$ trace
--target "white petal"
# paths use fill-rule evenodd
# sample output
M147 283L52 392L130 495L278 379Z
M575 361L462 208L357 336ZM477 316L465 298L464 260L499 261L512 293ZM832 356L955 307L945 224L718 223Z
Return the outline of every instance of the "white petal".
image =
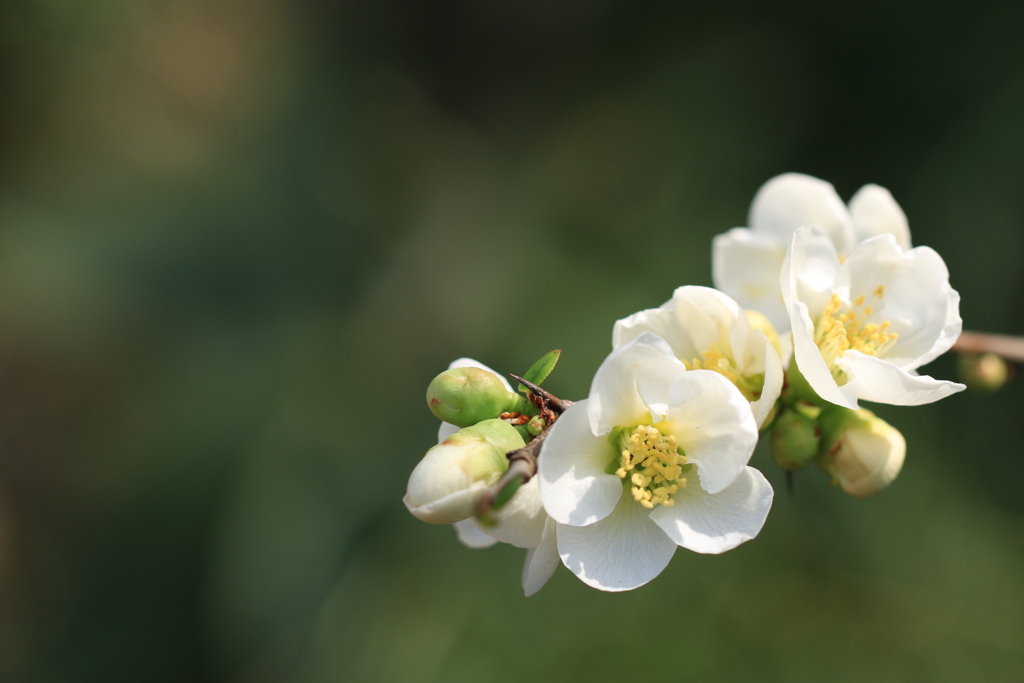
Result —
M442 422L439 428L438 435L438 443L442 442L459 431L459 427L446 422Z
M603 437L594 436L590 429L587 415L588 399L572 405L558 418L544 442L538 461L538 474L541 498L546 512L562 524L579 525L590 524L609 515L613 510L622 491L622 481L615 475L604 471L618 456L616 449Z
M758 439L757 426L748 401L731 382L718 373L705 370L697 370L686 373L672 384L671 405L668 418L672 433L689 461L697 464L701 470L701 485L712 494L722 490L743 470L750 458Z
M635 340L645 333L651 333L661 338L671 347L672 353L675 357L688 360L699 355L700 351L693 339L688 326L681 324L678 318L675 302L671 299L659 308L644 310L617 321L613 329L613 349L617 349Z
M816 229L807 227L796 230L783 263L780 280L786 306L791 308L793 302L798 301L806 304L812 316L816 316L823 310L836 286L840 271L840 265L835 246L828 236ZM791 318L790 323L795 324Z
M850 381L841 387L837 384L813 339L813 324L805 304L797 302L792 305L793 339L794 347L793 360L811 387L822 399L847 408L857 409L857 386Z
M920 247L904 252L890 235L883 235L864 242L853 252L841 268L843 275L840 279L849 282L849 291L842 293L850 300L862 295L874 313L865 322L890 322L892 331L899 335L897 342L883 352L883 358L908 370L928 362L947 350L959 335L962 325L959 314L959 296L949 285L948 271L941 257L929 247ZM875 293L881 285L885 294L879 298Z
M467 519L473 515L473 511L481 491L487 487L487 483L483 481L475 481L466 488L425 504L415 505L410 501L408 492L403 498L403 502L411 513L422 521L437 524L450 524Z
M545 524L542 537L538 546L528 550L524 564L522 576L522 584L525 595L529 597L539 591L548 581L559 564L559 558L556 539L556 522L548 516Z
M631 496L624 492L612 513L599 522L585 527L559 525L557 535L558 550L563 564L588 585L606 591L622 591L636 588L653 579L666 567L677 547L650 518L645 509L633 500Z
M459 358L449 364L449 369L453 369L459 367L473 367L488 371L496 375L501 381L507 390L511 392L514 391L506 378L491 368L471 358Z
M873 184L869 184L862 187L849 202L849 208L855 227L857 243L881 234L892 234L903 249L910 249L911 245L910 234L907 219L903 211L887 189Z
M751 406L758 429L764 425L781 393L784 380L784 374L782 362L778 352L768 341L763 332L756 330L752 336L752 348L763 347L764 382L761 395L757 400L751 402Z
M659 506L650 513L650 518L678 545L697 552L715 554L725 552L756 536L762 528L772 503L773 490L762 474L754 468L747 467L728 487L716 494L708 494L698 485L689 485L674 495L675 504L671 507Z
M921 405L934 402L964 389L965 385L910 373L883 359L866 355L853 350L845 352L836 362L851 378L851 384L856 384L859 397L864 400L897 405Z
M789 321L779 284L779 274L789 240L779 241L769 236L757 234L746 228L735 228L714 238L712 270L715 287L734 299L745 309L753 309L762 312L780 332L788 329Z
M738 304L726 295L712 288L697 286L684 286L676 289L671 299L657 309L645 310L618 321L613 329L613 347L617 348L637 338L645 332L653 333L668 343L674 356L687 362L694 358L699 358L712 344L728 341L727 333L738 319L746 320Z
M495 514L495 526L487 528L486 532L498 540L522 548L536 547L540 542L545 522L548 517L543 508L540 495L538 478L534 477L515 493L510 501L499 511Z
M645 332L631 342L612 351L596 372L588 400L589 422L593 435L602 436L614 428L635 425L645 421L650 411L655 422L660 420L666 408L668 386L673 378L686 371L684 366L673 354L671 347L657 335Z
M842 253L848 253L854 243L853 221L846 206L839 197L830 183L804 174L787 173L771 179L760 188L751 204L748 225L754 232L770 235L782 245L788 244L795 230L804 225L814 226L828 235Z
M909 369L914 369L930 362L950 349L956 342L962 331L962 320L959 313L960 296L958 292L949 287L946 293L947 297L947 303L945 323L939 336L934 343L930 351L918 357Z
M456 531L459 541L468 547L476 549L491 547L499 541L489 535L478 527L471 518L454 523L453 526Z

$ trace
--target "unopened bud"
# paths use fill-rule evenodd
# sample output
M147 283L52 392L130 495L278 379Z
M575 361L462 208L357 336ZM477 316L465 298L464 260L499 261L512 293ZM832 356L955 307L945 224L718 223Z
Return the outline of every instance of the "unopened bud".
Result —
M547 426L546 422L539 414L531 418L527 424L527 429L530 435L537 436L545 430Z
M961 353L959 357L958 366L960 377L963 382L969 389L984 392L993 392L1002 388L1008 380L1009 374L1008 366L1005 360L995 353L978 354L974 353Z
M773 424L769 440L769 448L775 461L785 470L795 470L804 466L817 455L820 443L820 431L816 421L799 410L787 409L780 414Z
M905 459L906 447L905 439L899 431L866 409L852 410L836 408L825 411L822 415L821 420L825 449L818 461L821 466L846 493L859 497L869 497L887 487L898 475Z
M507 452L524 447L525 443L517 430L501 419L491 419L463 429L429 450L412 472L403 502L412 514L423 521L440 524L454 523L472 517L477 500L487 487L495 483L508 468Z
M426 396L428 405L435 416L445 422L461 427L470 427L484 420L496 418L505 412L519 412L529 404L522 396L508 391L502 381L495 373L477 367L456 367L441 373L429 385Z

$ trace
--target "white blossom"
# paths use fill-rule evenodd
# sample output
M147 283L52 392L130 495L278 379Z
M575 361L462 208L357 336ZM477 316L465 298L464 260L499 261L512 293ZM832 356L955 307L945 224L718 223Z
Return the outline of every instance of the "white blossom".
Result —
M665 341L649 331L613 351L597 371L588 398L569 407L552 427L539 458L540 495L546 510L556 524L556 546L562 562L588 585L607 591L629 590L647 583L663 570L679 545L700 553L722 553L757 535L770 509L773 492L763 475L747 465L757 440L757 427L747 400L723 375L705 370L688 371Z
M904 250L892 235L885 234L863 241L845 260L841 260L832 240L817 228L803 227L795 232L782 269L783 292L793 331L794 361L812 389L824 400L848 408L858 409L858 399L900 405L918 405L933 402L963 389L963 385L917 374L917 369L950 349L962 330L958 293L950 287L948 272L940 256L927 246Z
M787 173L770 179L759 189L751 205L747 228L735 228L715 238L713 244L713 280L716 288L731 296L744 308L762 311L781 332L788 329L789 321L779 284L780 267L793 234L800 226L814 226L827 235L839 255L846 256L862 241L881 234L891 234L902 248L910 249L910 234L905 214L886 189L872 184L864 185L846 206L830 183L804 174Z

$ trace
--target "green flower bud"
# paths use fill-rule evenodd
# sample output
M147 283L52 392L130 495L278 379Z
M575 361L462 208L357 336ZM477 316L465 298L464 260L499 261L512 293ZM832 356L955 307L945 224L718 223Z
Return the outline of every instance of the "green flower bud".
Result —
M817 455L820 443L820 430L815 420L799 410L787 409L780 414L773 424L769 440L769 449L776 462L785 470L795 470L804 466Z
M781 356L783 352L780 339L777 331L767 317L761 312L754 310L743 310L752 330L761 330L765 335L768 341Z
M530 435L537 436L543 432L546 428L547 424L543 418L539 415L536 415L531 418L527 424L527 429Z
M403 502L412 514L423 521L440 524L454 523L472 517L477 501L485 489L495 483L508 468L507 452L524 447L525 442L516 429L503 420L491 419L463 429L429 450L412 472Z
M503 412L521 411L529 405L523 397L507 390L497 374L475 367L458 367L442 372L429 385L426 396L428 405L435 416L445 422L461 427L470 427L484 420L499 417Z
M1009 378L1009 371L1006 361L998 355L993 353L978 354L972 353L961 353L958 362L959 375L963 382L969 389L982 392L994 392L1003 387Z
M846 493L859 497L871 496L885 488L894 480L902 468L906 451L906 441L899 431L866 409L854 411L838 407L823 412L820 420L824 449L818 460L819 464Z

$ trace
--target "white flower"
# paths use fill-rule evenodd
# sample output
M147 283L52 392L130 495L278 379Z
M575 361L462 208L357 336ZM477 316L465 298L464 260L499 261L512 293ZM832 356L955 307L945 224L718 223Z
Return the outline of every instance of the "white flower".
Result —
M796 230L782 269L783 295L792 320L794 361L810 386L822 399L847 408L858 409L858 399L900 405L918 405L933 402L963 389L963 385L916 374L917 369L948 350L960 335L959 295L949 284L948 271L940 256L927 246L904 251L892 235L881 235L864 241L842 262L831 239L816 228L807 227Z
M717 373L701 370L688 371L666 342L653 333L646 333L613 351L597 371L588 398L569 407L552 427L539 458L540 493L545 509L557 524L556 544L561 561L588 585L607 591L629 590L647 583L664 569L678 545L702 553L722 553L757 535L769 511L773 492L763 475L746 465L759 436L748 402L730 382Z
M785 253L797 228L807 225L816 227L829 237L840 255L846 256L862 241L881 234L892 234L903 249L910 249L910 236L905 214L886 189L875 185L865 185L851 199L848 208L841 200L830 183L804 174L788 173L773 178L764 184L755 195L748 217L749 228L736 228L715 237L713 244L713 280L716 287L735 299L741 306L763 312L781 332L788 329L789 321L779 285L779 273Z
M669 343L674 355L689 369L706 369L716 371L731 381L750 402L757 426L761 427L769 416L783 386L783 368L780 356L763 331L752 328L747 317L736 302L718 290L696 286L684 286L676 289L671 299L659 308L642 311L616 322L613 333L613 348L618 348L635 339L645 332L653 332Z
M500 541L527 549L522 576L522 586L527 597L535 593L549 580L558 564L558 558L555 543L555 524L548 517L541 504L538 478L534 477L519 489L510 501L495 514L496 525L485 527L472 518L463 520L453 525L460 542L471 548L487 548ZM507 380L489 367L471 358L460 358L450 364L449 369L460 367L475 367L494 373L509 392L514 391ZM459 427L442 421L438 434L439 443L457 432Z

